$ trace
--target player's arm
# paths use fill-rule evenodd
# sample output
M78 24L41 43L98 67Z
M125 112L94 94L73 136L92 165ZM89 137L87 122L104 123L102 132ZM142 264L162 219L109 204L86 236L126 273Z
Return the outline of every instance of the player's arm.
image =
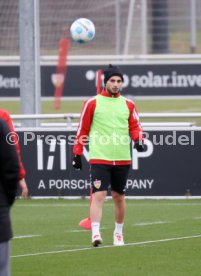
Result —
M93 97L86 101L85 101L82 109L80 121L78 126L77 135L76 133L75 143L73 149L73 167L77 169L81 169L82 168L81 157L82 153L83 155L83 148L86 143L87 143L90 129L93 118L94 113L96 105L96 101L95 97Z
M26 174L21 158L20 148L17 135L16 134L13 124L12 120L9 114L6 110L1 109L0 112L0 117L7 122L10 132L12 132L12 137L14 140L14 142L17 152L20 165L20 173L19 178L20 180L24 179L24 178Z
M9 129L12 134L12 138L14 139L14 143L17 151L20 167L19 181L19 185L21 192L21 197L23 198L27 198L28 196L28 189L25 178L26 172L23 165L21 157L20 149L20 145L19 144L17 135L14 128L12 120L9 114L6 110L0 109L0 117L4 120L5 120L8 125Z
M135 142L135 148L139 151L144 151L144 139L143 130L140 123L138 112L136 108L134 103L131 101L127 101L128 109L129 107L130 115L128 120L129 126L129 132L133 141Z
M10 132L10 130L7 123L2 119L0 119L0 181L1 181L4 188L5 193L6 193L8 204L11 205L14 201L16 195L17 187L19 179L20 167L19 160L17 154L16 147L13 145L8 143L7 138Z

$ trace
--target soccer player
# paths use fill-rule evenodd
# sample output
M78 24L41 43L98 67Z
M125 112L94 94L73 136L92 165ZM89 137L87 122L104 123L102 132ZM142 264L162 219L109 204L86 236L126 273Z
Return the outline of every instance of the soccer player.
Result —
M110 185L112 198L114 202L114 207L115 227L113 235L113 244L116 246L124 245L123 228L126 208L125 197L125 190L129 169L131 164L130 143L130 137L135 143L135 148L139 151L144 151L143 132L139 120L138 114L134 103L121 95L122 84L124 80L123 75L119 67L110 65L104 72L104 81L105 87L100 94L87 100L84 104L73 150L73 167L78 170L82 170L82 163L81 156L83 153L84 140L89 137L90 176L92 188L92 201L90 210L90 214L92 231L92 243L95 247L102 243L102 238L100 232L100 224L102 216L102 208L106 196Z
M0 118L0 276L10 276L10 254L9 241L12 237L12 233L10 217L10 209L15 199L19 179L20 169L19 159L18 157L16 147L12 145L7 142L7 138L10 132L9 126L4 119Z
M14 144L15 144L18 155L20 165L20 169L19 180L18 184L20 188L21 192L21 197L23 198L27 198L28 194L28 190L25 178L26 173L24 167L22 163L20 151L20 147L18 142L17 135L16 135L12 120L8 112L2 109L0 109L0 118L4 120L8 125L10 131L9 136L12 141L10 141Z

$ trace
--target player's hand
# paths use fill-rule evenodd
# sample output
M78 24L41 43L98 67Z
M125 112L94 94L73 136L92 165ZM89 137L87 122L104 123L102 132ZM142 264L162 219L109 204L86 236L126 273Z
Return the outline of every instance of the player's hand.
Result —
M77 170L81 170L82 168L82 164L81 155L74 155L73 157L72 166Z
M137 140L136 142L135 140L134 149L135 149L139 152L143 152L144 151L144 147L143 140Z
M19 179L19 185L21 189L21 197L23 198L27 198L28 196L28 189L26 184L25 179L21 179L20 181Z

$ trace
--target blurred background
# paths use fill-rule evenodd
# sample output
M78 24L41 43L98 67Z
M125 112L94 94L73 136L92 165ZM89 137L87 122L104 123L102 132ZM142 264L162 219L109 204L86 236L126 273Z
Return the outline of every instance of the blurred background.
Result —
M13 114L26 114L80 112L84 98L94 95L98 81L98 70L112 63L120 65L124 73L125 80L122 93L137 101L141 112L199 112L201 101L201 76L200 72L201 52L201 1L195 0L90 0L81 1L77 0L68 1L64 0L15 0L0 1L0 95L1 107L5 108ZM96 29L96 34L94 39L88 43L80 44L72 40L69 36L69 29L72 23L80 17L88 18L94 22ZM200 125L200 118L196 118L196 123Z
M81 46L73 41L73 47L70 48L69 55L128 55L151 54L180 54L201 53L201 1L195 0L101 0L89 0L81 1L73 0L69 1L63 0L39 0L40 12L40 47L41 55L57 55L57 47L59 39L63 36L64 30L70 26L74 20L80 17L90 18L94 23L96 27L96 38L90 43ZM0 55L6 56L19 55L19 1L8 0L6 1L0 0Z

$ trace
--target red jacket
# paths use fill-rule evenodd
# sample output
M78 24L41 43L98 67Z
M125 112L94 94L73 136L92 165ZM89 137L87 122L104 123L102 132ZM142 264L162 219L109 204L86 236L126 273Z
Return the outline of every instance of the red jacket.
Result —
M88 137L90 131L90 127L92 122L96 106L96 99L97 98L93 97L85 101L83 107L76 137L75 144L73 148L73 154L76 155L82 155L83 153L83 148L84 144L79 141L81 141L85 140L80 138L81 137ZM138 113L134 104L132 100L126 99L126 103L130 113L130 115L128 119L129 127L129 132L132 140L135 141L139 139L143 139L143 134L139 119ZM91 159L89 164L114 164L113 161L103 160ZM117 165L124 165L129 164L132 162L130 160L126 160L124 161L115 161L116 166ZM109 94L103 89L101 93L101 95L108 97L112 96ZM121 93L119 93L114 97L119 97Z
M16 148L18 156L20 167L20 172L19 179L23 179L25 177L26 173L22 163L20 151L20 147L18 141L18 137L16 136L14 128L12 120L8 112L2 109L0 109L0 118L6 121L10 130L11 133L12 131L15 135L14 135L11 137L15 140L14 141Z

